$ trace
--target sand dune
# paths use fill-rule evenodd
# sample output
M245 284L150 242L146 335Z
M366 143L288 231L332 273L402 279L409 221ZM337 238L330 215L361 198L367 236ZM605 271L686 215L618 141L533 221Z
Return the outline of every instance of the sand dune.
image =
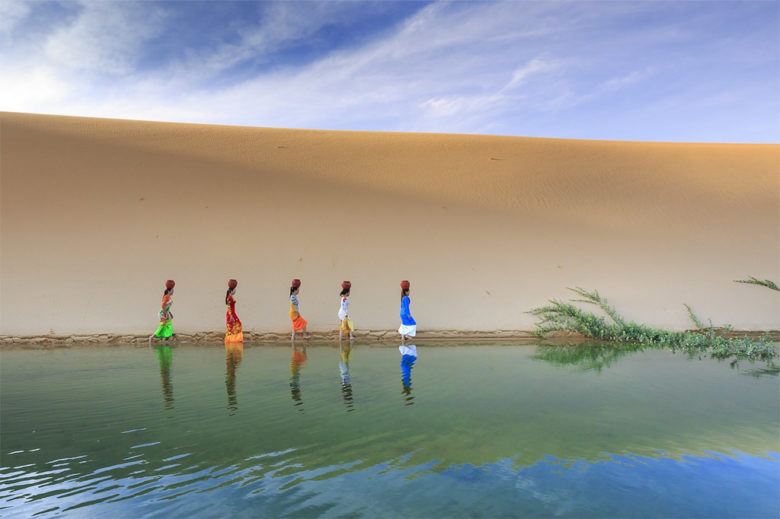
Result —
M732 283L750 275L780 281L780 145L637 143L459 135L313 131L160 123L0 113L1 264L0 269L0 334L141 333L153 331L164 279L175 278L174 329L180 331L220 330L224 325L224 296L228 277L239 279L237 311L247 329L282 332L289 327L287 295L290 278L302 278L301 309L314 331L336 328L340 280L353 281L351 314L360 329L392 329L398 326L399 279L412 280L412 309L421 330L516 330L533 328L533 318L524 312L552 298L567 297L567 285L598 289L629 318L678 329L689 326L683 302L714 322L751 330L780 328L780 296L766 288Z

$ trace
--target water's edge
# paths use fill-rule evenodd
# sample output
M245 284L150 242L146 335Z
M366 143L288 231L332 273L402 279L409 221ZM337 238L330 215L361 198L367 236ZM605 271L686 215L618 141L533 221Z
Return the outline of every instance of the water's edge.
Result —
M147 342L150 335L140 334L102 334L81 334L63 335L57 334L25 336L21 335L0 335L0 348L18 344L31 345L55 345L83 343L125 344ZM511 341L525 343L538 342L539 338L534 331L524 330L467 331L461 330L430 330L419 332L415 340L444 340ZM199 343L222 342L224 335L224 331L203 331L191 333L175 333L170 342ZM244 330L245 343L275 343L288 342L290 338L289 332L263 332ZM400 338L395 330L357 330L354 335L357 340L379 342L393 341ZM773 342L780 342L780 330L730 330L723 333L723 337L748 337L756 339L768 334ZM568 332L556 332L545 335L545 342L582 342L589 339L579 334ZM311 341L338 340L338 331L311 332Z

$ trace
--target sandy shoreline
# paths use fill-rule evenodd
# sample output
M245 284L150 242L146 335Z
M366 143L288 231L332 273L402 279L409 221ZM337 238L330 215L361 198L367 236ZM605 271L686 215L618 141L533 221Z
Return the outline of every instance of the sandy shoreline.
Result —
M174 332L187 334L224 328L226 280L239 279L237 313L248 330L287 330L289 279L302 278L301 309L313 332L337 330L338 293L343 279L353 281L350 313L359 330L395 330L399 323L399 280L412 281L412 312L423 330L533 330L535 319L526 312L554 298L569 299L568 286L599 290L627 319L673 330L690 328L685 302L704 320L745 330L780 329L780 299L774 291L732 282L749 276L780 281L780 145L615 142L463 135L317 131L179 124L0 113L0 336L147 335L155 330L164 280L176 279Z
M504 331L477 331L467 332L456 330L440 330L421 333L409 343L447 343L454 344L471 343L476 344L509 342L522 344L555 343L576 344L586 342L600 342L575 333L559 332L550 334L543 339L538 338L533 332L516 330ZM0 348L17 347L44 347L58 345L98 344L109 345L148 343L148 335L129 335L94 334L88 335L54 336L49 335L33 336L0 336ZM224 332L198 332L193 334L176 334L164 344L223 344ZM355 336L355 344L392 344L400 342L400 338L395 331L369 331L356 331ZM244 331L245 344L290 344L290 335L286 333L271 333ZM767 334L773 342L780 342L780 330L763 331L731 330L722 334L726 338L741 338L747 336L757 340ZM338 332L312 332L310 343L338 343ZM305 339L297 338L296 343L305 343ZM151 344L162 344L158 339Z
M66 344L89 343L115 344L148 342L148 335L126 335L94 334L92 335L50 336L46 335L21 337L0 336L0 345L15 344ZM481 341L489 340L538 341L532 332L518 331L484 332L465 332L453 330L420 333L416 339L423 341L452 339L458 341L468 340ZM224 332L198 332L193 334L175 334L170 343L223 343ZM290 343L290 333L256 332L244 330L245 343ZM400 342L400 336L394 331L356 331L354 340L360 343L383 342ZM310 342L338 342L338 332L312 332ZM298 336L296 343L307 342ZM561 337L565 336L576 337L572 334L561 334ZM161 341L155 340L152 344L159 344Z

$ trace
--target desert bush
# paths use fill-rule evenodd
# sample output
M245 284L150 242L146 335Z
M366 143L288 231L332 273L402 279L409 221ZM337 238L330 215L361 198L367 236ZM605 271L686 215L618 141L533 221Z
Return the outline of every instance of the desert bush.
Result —
M705 326L688 305L684 306L697 329L684 331L670 331L656 328L626 320L596 290L590 291L578 287L569 289L581 298L566 302L552 299L547 305L533 309L529 313L537 317L536 332L538 336L543 337L552 332L562 331L579 333L588 338L617 342L646 344L680 349L692 353L707 353L716 358L756 359L765 360L772 359L776 354L774 344L768 334L756 340L747 336L740 338L727 338L722 333L731 330L730 326L715 328L711 322ZM583 310L572 303L576 302L596 305L605 313L606 317Z

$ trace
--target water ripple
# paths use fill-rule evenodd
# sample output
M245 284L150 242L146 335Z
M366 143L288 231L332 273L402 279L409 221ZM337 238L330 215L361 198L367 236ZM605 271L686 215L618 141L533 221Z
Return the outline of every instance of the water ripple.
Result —
M531 359L531 352L514 348L420 349L412 373L401 373L397 348L354 349L349 364L350 399L345 404L337 349L309 348L306 364L297 372L295 393L289 387L289 349L246 349L228 392L224 382L225 354L220 348L175 349L172 367L161 376L156 357L143 350L114 350L128 377L99 371L97 360L77 354L74 363L95 363L89 388L66 372L71 361L3 365L4 398L14 398L14 407L2 406L4 467L0 467L0 513L3 517L62 516L138 517L263 515L271 517L320 515L326 517L358 515L423 517L434 515L610 515L610 510L679 510L696 516L709 509L705 495L734 517L777 508L769 499L777 496L780 443L777 439L778 417L765 412L780 401L766 378L745 377L716 363L697 363L644 353L635 363L630 355L600 372L568 371ZM36 371L39 382L58 387L54 400L42 388L25 386L25 370ZM729 406L715 397L728 388ZM228 399L235 404L231 414L224 406Z

